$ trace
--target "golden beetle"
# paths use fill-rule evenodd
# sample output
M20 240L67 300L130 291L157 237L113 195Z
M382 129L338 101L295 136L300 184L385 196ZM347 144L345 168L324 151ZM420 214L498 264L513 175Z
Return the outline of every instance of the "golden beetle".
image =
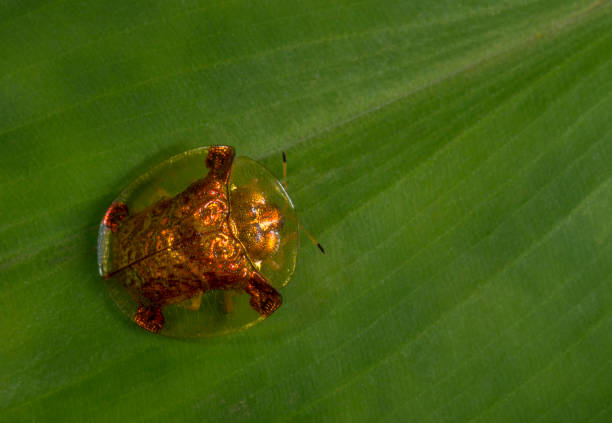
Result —
M100 226L98 258L100 273L105 278L114 301L141 327L151 332L175 336L197 336L226 333L242 329L272 314L282 304L282 297L278 290L286 284L294 271L298 247L298 225L294 207L282 184L257 162L247 158L236 158L233 146L212 146L194 150L172 158L135 181L109 207ZM209 169L204 178L200 176L204 167Z

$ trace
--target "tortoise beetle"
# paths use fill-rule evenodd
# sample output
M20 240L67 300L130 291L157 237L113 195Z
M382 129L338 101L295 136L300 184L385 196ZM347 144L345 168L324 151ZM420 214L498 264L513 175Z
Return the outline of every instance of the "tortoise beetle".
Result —
M225 334L245 329L271 315L282 303L281 289L287 284L295 269L299 244L299 226L294 206L282 183L260 164L246 157L236 157L232 146L211 146L195 149L172 157L138 178L123 191L107 210L99 228L98 245L98 267L112 298L122 311L141 327L149 332L178 337L193 337ZM283 153L283 169L286 177L286 161Z

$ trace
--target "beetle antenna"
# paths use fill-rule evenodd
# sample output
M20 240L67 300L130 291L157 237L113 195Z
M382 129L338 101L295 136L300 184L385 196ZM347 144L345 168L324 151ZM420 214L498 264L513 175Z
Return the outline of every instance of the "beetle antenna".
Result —
M286 190L287 188L287 164L285 152L283 150L282 154L283 164L282 163L283 171L283 185Z
M325 255L325 251L323 247L309 231L305 229L305 227L298 221L296 217L289 215L289 216L308 237L315 246Z
M325 251L321 244L316 240L313 235L304 228L305 227L298 222L297 222L299 227L300 227L309 238L312 242L312 243L316 245L319 250L324 254L325 254Z
M308 237L314 245L316 245L319 250L325 255L325 251L323 247L310 232L306 230L302 224L294 216L290 216L296 223L300 229L304 231L304 232ZM286 155L284 151L282 152L283 168L283 185L286 190L287 188L287 164Z

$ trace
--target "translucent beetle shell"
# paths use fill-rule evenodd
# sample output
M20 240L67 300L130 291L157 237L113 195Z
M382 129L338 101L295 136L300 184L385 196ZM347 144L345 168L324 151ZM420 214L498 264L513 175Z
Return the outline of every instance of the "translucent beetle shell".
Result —
M112 298L122 311L141 327L151 332L180 337L191 337L226 334L247 328L269 316L281 305L282 298L279 290L287 284L295 269L299 242L297 219L294 207L283 185L262 165L246 157L234 157L234 149L229 146L213 146L192 150L168 159L130 184L109 207L100 226L98 241L98 265Z

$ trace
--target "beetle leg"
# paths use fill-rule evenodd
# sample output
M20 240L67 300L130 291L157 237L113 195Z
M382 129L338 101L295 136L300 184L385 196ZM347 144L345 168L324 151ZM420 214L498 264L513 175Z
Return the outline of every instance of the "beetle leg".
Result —
M126 204L122 202L113 202L105 214L103 222L112 232L117 232L118 227L119 223L123 220L129 215L128 208Z
M172 196L166 189L159 187L161 188L157 188L155 193L156 197L155 203L156 201L162 200L171 198Z
M198 293L194 296L190 298L190 304L186 307L189 309L195 311L199 310L201 306L202 295L203 295L202 291L198 291Z
M250 304L255 310L263 316L267 317L273 313L282 303L282 295L260 275L258 273L254 273L249 282L245 290L251 297Z
M159 306L148 306L140 305L133 319L136 324L137 324L142 328L150 332L155 333L159 333L163 327L165 319Z
M234 292L230 290L229 291L225 291L224 295L223 304L223 311L227 314L232 313L234 310L234 303L232 299L234 294Z

